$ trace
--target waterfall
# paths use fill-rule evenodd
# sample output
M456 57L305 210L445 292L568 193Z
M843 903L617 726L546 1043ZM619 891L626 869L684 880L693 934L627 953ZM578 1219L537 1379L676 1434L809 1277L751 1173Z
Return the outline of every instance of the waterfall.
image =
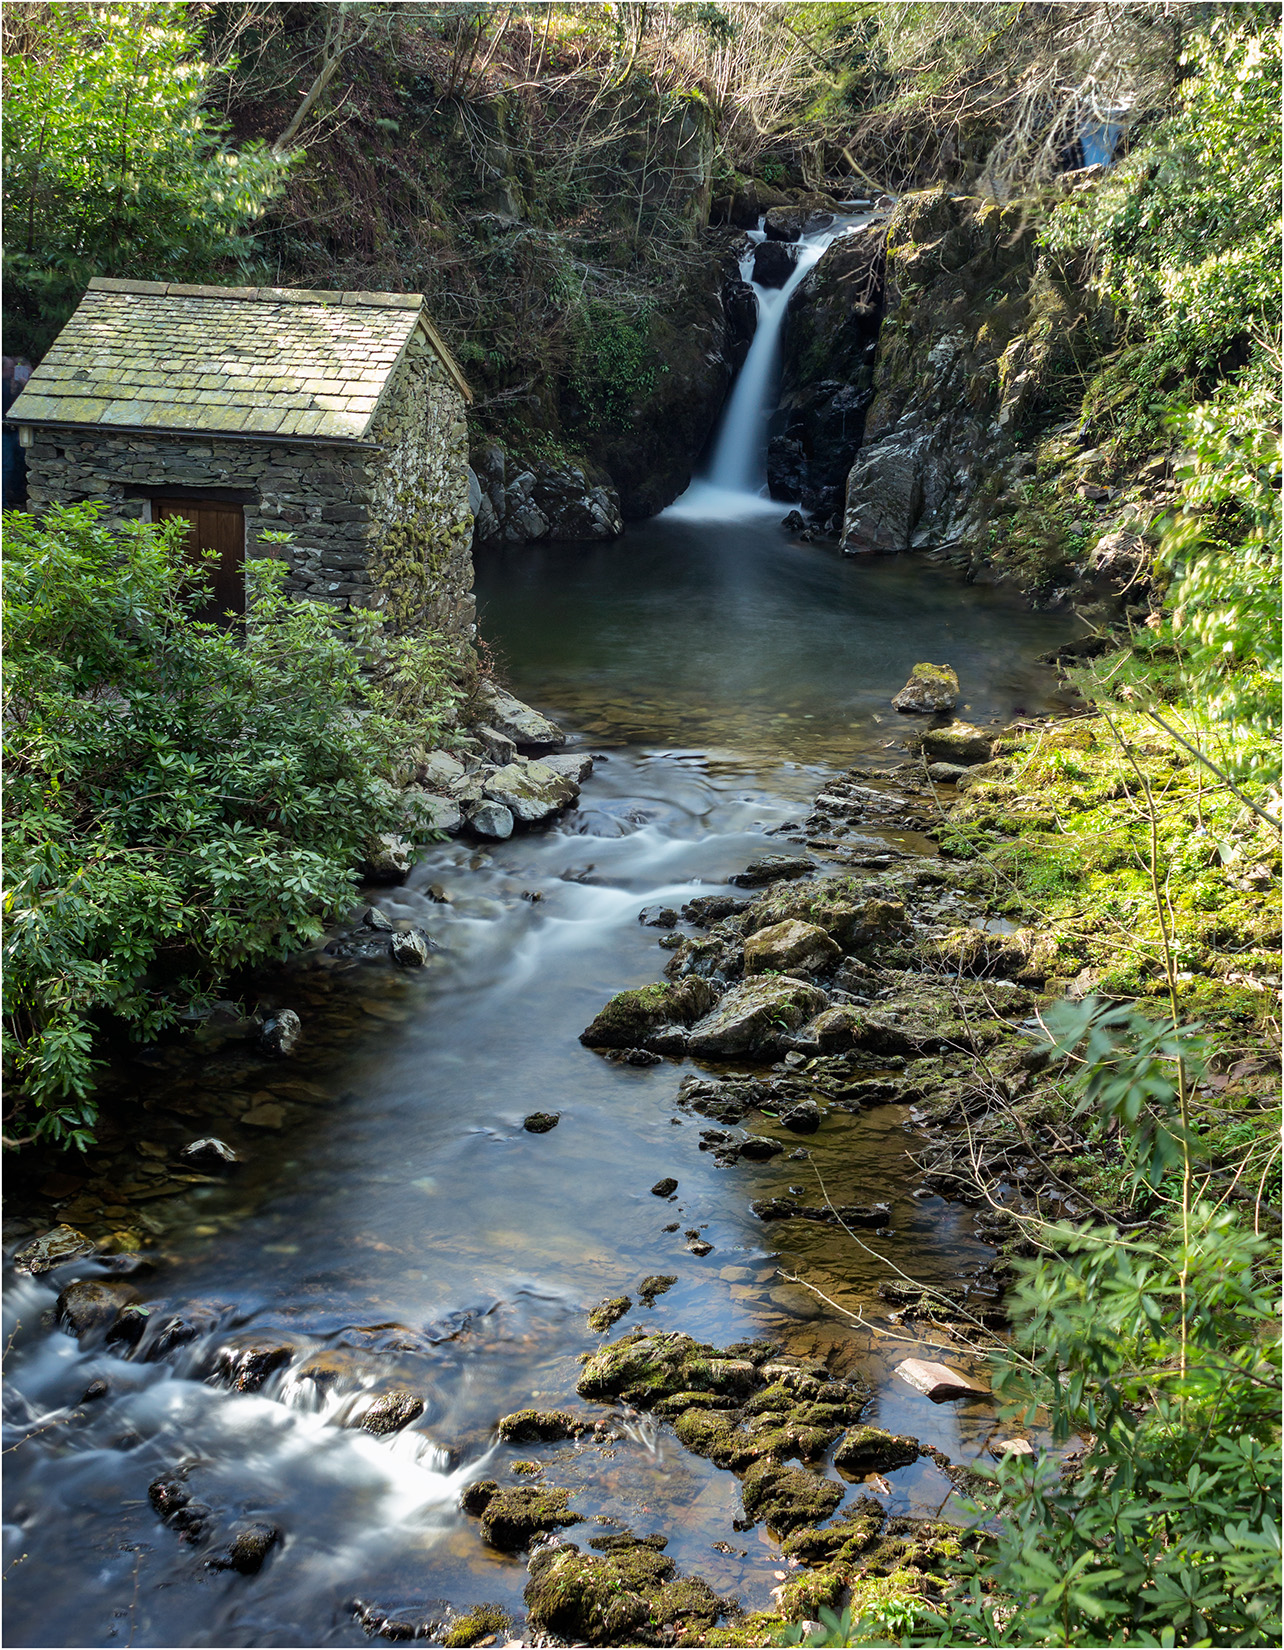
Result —
M776 406L781 336L790 298L829 246L853 220L843 218L822 232L798 241L794 270L782 288L768 288L751 281L759 313L751 345L735 382L717 434L707 476L695 480L669 511L696 519L774 511L780 506L766 496L766 464L769 424ZM754 244L741 260L741 277L750 281L755 247L766 237L759 230L749 235Z
M782 288L769 289L752 282L758 306L758 319L753 339L726 408L710 464L709 483L720 490L760 494L765 486L768 425L776 404L776 386L781 336L790 298L836 236L829 231L799 243L794 271ZM742 274L747 280L752 266L752 252L742 262Z

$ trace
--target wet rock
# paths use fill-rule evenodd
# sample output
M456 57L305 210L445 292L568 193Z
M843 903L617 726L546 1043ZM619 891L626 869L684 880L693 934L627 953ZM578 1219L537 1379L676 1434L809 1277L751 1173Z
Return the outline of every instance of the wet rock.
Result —
M954 1368L938 1363L916 1359L908 1359L896 1366L896 1373L916 1390L935 1401L964 1397L990 1397L989 1389Z
M393 934L389 942L389 954L393 963L402 968L421 968L428 962L430 954L429 942L423 934L416 930Z
M754 284L767 289L782 288L792 276L795 266L795 255L789 247L779 241L767 240L758 244L754 251L752 267L752 280Z
M507 809L515 821L530 824L544 821L571 804L579 794L576 784L537 760L522 764L511 764L497 770L485 784L484 793L489 800Z
M203 1137L190 1143L180 1151L179 1156L190 1163L206 1168L216 1168L233 1166L240 1161L236 1152L224 1142L215 1137Z
M656 905L651 905L641 909L638 914L638 922L646 926L668 929L674 928L678 920L678 912L673 908Z
M707 980L691 976L671 985L657 984L619 993L610 1000L580 1037L580 1042L591 1048L628 1048L648 1044L655 1033L668 1025L688 1026L710 1010L717 999L717 991Z
M768 855L753 861L741 872L729 877L728 881L733 885L746 888L758 887L779 880L793 879L810 874L816 868L815 861L806 856Z
M870 1205L832 1205L812 1206L800 1204L793 1197L775 1197L757 1200L751 1204L751 1210L757 1218L766 1222L785 1219L801 1219L827 1224L855 1226L876 1228L887 1224L890 1214L890 1206L884 1202Z
M570 1437L576 1437L588 1429L588 1422L566 1410L541 1411L532 1408L514 1412L501 1418L497 1424L497 1431L504 1442L512 1444L556 1441Z
M780 1049L783 1035L798 1028L827 1005L825 993L807 982L786 976L757 978L730 989L714 1009L693 1025L687 1040L688 1053L699 1057L750 1055L773 1057ZM686 980L683 985L695 984L695 980Z
M678 1181L670 1177L664 1177L652 1186L651 1191L653 1195L664 1198L671 1196L678 1188Z
M762 1519L774 1533L785 1534L801 1526L820 1523L834 1512L844 1496L844 1489L838 1482L795 1468L786 1467L768 1458L754 1463L747 1472L742 1487L742 1501L746 1512L752 1519Z
M931 762L948 762L956 765L969 766L989 760L994 742L993 733L964 722L955 722L944 727L924 730L920 743L924 754Z
M806 1100L779 1112L779 1120L782 1125L793 1132L810 1134L816 1132L821 1122L821 1113L816 1101Z
M520 751L555 749L565 743L565 736L558 726L490 681L483 681L476 692L475 701L482 713L481 721L515 742Z
M273 1374L290 1363L298 1351L294 1343L279 1337L260 1335L243 1335L225 1342L217 1349L215 1360L215 1374L240 1392L258 1392Z
M499 1492L499 1486L495 1480L479 1480L466 1487L462 1494L460 1503L462 1510L474 1516L479 1516L485 1509L493 1495Z
M632 1299L627 1296L605 1299L588 1314L588 1326L594 1333L605 1333L632 1308Z
M712 924L745 908L749 902L734 896L724 895L699 896L681 907L681 917L696 926L707 928Z
M784 1148L780 1142L770 1138L750 1135L739 1145L739 1155L751 1161L765 1161L782 1153Z
M945 783L954 784L969 771L965 766L945 761L935 761L928 764L926 772L929 778L936 783Z
M952 711L958 703L959 687L957 675L952 667L920 662L914 666L909 680L905 686L891 701L893 708L903 713L930 714Z
M783 519L781 525L785 530L794 533L804 531L807 525L806 519L798 510L790 511Z
M287 1008L278 1011L264 1021L259 1037L259 1045L263 1052L277 1058L287 1058L296 1051L302 1036L302 1027L298 1014Z
M1002 778L1007 770L1007 763L1001 760L983 762L965 769L956 780L956 785L960 794L964 794L981 782Z
M524 1119L523 1126L526 1131L536 1134L547 1133L556 1126L560 1120L560 1113L535 1112L529 1115Z
M1029 1457L1035 1455L1034 1447L1028 1439L1020 1438L1010 1438L1006 1439L994 1440L989 1447L992 1454L997 1458L1002 1458L1008 1456L1024 1456Z
M758 930L744 944L744 966L746 974L771 973L819 973L841 960L842 948L819 926L796 920L787 920Z
M270 1130L279 1130L284 1127L287 1115L285 1106L274 1102L268 1102L251 1108L242 1114L240 1118L241 1124L252 1128Z
M39 1276L66 1261L92 1254L97 1247L96 1243L73 1227L62 1223L21 1247L14 1256L13 1264L16 1272Z
M541 755L540 761L543 766L578 785L582 785L591 775L594 765L594 758L588 753L563 753L565 754Z
M376 1603L355 1599L351 1607L360 1624L368 1635L376 1635L390 1641L399 1642L438 1637L450 1615L449 1606L442 1602L431 1605L414 1605L392 1609Z
M399 883L405 881L413 863L414 854L412 845L402 837L387 832L376 835L364 870L368 881L388 883Z
M648 1306L652 1305L656 1298L670 1289L677 1281L676 1275L651 1275L642 1279L637 1288L638 1297Z
M845 1434L834 1454L834 1465L853 1475L875 1472L885 1472L917 1461L920 1452L918 1440L904 1435L895 1435L874 1426L856 1426Z
M490 1545L502 1551L515 1551L528 1547L535 1537L583 1521L582 1516L568 1509L570 1491L549 1485L523 1485L494 1490L488 1497L480 1514L483 1539Z
M265 1522L253 1521L234 1527L231 1539L222 1553L207 1560L207 1567L216 1570L233 1570L246 1575L258 1574L270 1552L283 1539L278 1526Z
M186 1470L162 1474L148 1485L148 1499L154 1511L163 1519L167 1520L193 1500L192 1493L186 1482Z
M110 1395L110 1385L106 1379L99 1377L90 1382L82 1395L80 1403L95 1402Z
M361 1414L359 1424L362 1429L377 1437L387 1436L403 1429L421 1416L425 1409L424 1401L415 1393L405 1389L398 1389L383 1394Z
M714 1252L714 1245L699 1237L693 1237L688 1242L686 1246L689 1252L700 1259Z
M492 800L470 803L465 812L467 826L476 836L484 840L504 841L511 837L514 826L513 816L507 807Z
M79 1336L96 1331L108 1331L116 1321L123 1307L139 1300L138 1292L123 1282L96 1280L80 1280L70 1284L59 1294L55 1308L60 1329L70 1335Z

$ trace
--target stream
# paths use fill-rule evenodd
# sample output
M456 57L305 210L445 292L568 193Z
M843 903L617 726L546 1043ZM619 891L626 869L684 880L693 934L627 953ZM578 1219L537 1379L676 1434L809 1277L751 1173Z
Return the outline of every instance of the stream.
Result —
M679 1328L721 1345L762 1334L874 1384L870 1422L925 1438L959 1460L977 1455L992 1423L986 1406L928 1404L890 1373L914 1345L861 1327L836 1307L887 1324L875 1287L888 1266L831 1226L758 1222L749 1203L823 1180L834 1201L889 1201L891 1236L869 1241L885 1259L931 1285L974 1274L989 1257L966 1208L915 1193L915 1125L905 1106L831 1115L804 1142L764 1116L753 1127L786 1143L781 1157L719 1168L699 1138L705 1120L676 1102L688 1060L638 1067L606 1061L576 1040L611 992L659 978L667 955L637 912L728 889L727 878L767 851L836 768L902 761L890 698L922 658L954 664L975 723L1047 710L1055 680L1035 659L1065 637L1065 623L910 559L855 560L782 531L783 506L757 497L751 468L738 488L706 483L614 544L528 546L478 557L480 623L514 691L560 720L598 761L577 808L548 829L485 848L456 839L426 851L405 886L373 894L389 917L417 920L442 947L422 973L377 970L314 955L287 977L309 1039L285 1074L234 1048L161 1076L148 1107L147 1136L166 1147L219 1128L196 1119L262 1088L289 1105L288 1127L249 1134L243 1168L165 1204L147 1267L131 1278L150 1314L137 1355L60 1333L48 1316L62 1282L107 1271L109 1262L83 1261L38 1278L6 1276L6 1642L19 1646L359 1645L357 1599L396 1609L497 1601L521 1619L525 1559L488 1550L457 1502L465 1484L536 1456L584 1516L666 1535L679 1568L760 1609L777 1583L778 1547L762 1527L741 1531L737 1478L682 1449L664 1423L605 1409L611 1430L562 1446L496 1444L494 1421L519 1407L573 1405L579 1355L601 1344L584 1316L603 1297L629 1293L636 1304L617 1328ZM216 1533L244 1517L278 1524L284 1539L256 1577L205 1568L211 1547L186 1544L148 1506L148 1483L183 1462ZM389 1387L413 1389L426 1407L410 1428L382 1439L343 1424ZM890 1475L894 1511L936 1513L950 1484L927 1459ZM233 1391L225 1372L250 1333L286 1350L258 1392ZM871 847L931 853L927 840L871 831ZM650 1308L635 1293L648 1273L678 1279ZM561 1114L551 1133L527 1133L522 1118L538 1109ZM176 1313L192 1334L162 1352L164 1325ZM679 1183L670 1201L650 1190L665 1175ZM687 1248L690 1230L713 1248L701 1257ZM822 1287L831 1306L783 1273ZM107 1395L81 1402L97 1378Z

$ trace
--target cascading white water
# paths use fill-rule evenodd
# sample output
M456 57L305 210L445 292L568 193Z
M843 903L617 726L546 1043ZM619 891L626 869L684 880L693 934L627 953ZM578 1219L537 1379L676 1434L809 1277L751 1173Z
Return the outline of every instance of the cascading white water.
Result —
M728 402L711 461L708 481L713 487L730 492L760 493L766 481L766 455L769 421L775 406L775 387L782 329L791 297L834 239L838 231L828 231L799 243L794 271L783 287L771 289L752 282L758 305L758 318L753 340ZM742 275L748 280L752 267L752 251L742 262Z
M719 429L707 476L693 481L685 494L665 513L693 519L717 519L775 511L779 506L766 495L766 463L769 423L775 409L781 338L790 298L833 241L845 232L852 220L847 219L797 243L796 267L781 288L768 288L751 281L754 251L765 237L761 231L750 232L754 243L741 261L741 275L752 284L759 312L753 340L736 380Z

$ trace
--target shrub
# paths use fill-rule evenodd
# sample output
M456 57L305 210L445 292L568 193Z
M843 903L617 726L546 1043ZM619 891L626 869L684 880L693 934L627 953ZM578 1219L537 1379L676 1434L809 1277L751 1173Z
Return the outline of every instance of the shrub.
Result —
M206 596L179 552L180 523L107 528L93 504L6 517L5 576L6 939L5 1052L18 1125L33 1133L84 1146L97 1115L92 1097L101 1033L122 1026L136 1039L151 1039L228 973L306 944L351 903L358 864L373 833L397 826L396 793L383 776L408 731L388 714L390 697L422 701L426 682L448 692L424 662L424 643L395 642L387 690L362 677L358 652L330 609L284 597L282 562L252 561L244 631L196 623L190 613ZM364 643L378 642L378 626L366 623Z

